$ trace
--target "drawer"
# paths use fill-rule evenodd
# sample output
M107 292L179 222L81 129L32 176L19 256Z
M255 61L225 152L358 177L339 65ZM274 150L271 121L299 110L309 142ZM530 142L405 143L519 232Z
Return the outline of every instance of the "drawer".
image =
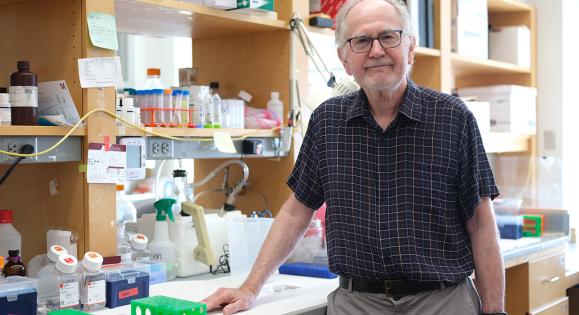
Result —
M532 310L529 314L530 315L569 315L569 302L568 297L564 297L551 304L536 310Z
M560 253L545 257L529 262L529 308L532 310L559 300L566 296L565 277L565 256L564 251Z

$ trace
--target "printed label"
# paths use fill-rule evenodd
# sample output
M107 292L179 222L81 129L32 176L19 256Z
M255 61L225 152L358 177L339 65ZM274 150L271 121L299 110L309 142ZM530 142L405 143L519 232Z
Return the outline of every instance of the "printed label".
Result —
M62 308L74 306L79 305L79 300L80 296L79 289L79 282L71 282L69 283L63 283L59 285L60 307Z
M37 87L31 86L10 86L9 89L10 102L12 107L38 107L38 91Z
M0 125L11 125L11 109L9 108L0 108Z
M96 281L91 281L87 288L87 303L88 305L97 304L101 304L106 302L106 285L105 280L100 280Z
M130 297L135 296L139 294L139 289L137 288L132 288L130 289L118 292L118 298L122 300L123 299Z

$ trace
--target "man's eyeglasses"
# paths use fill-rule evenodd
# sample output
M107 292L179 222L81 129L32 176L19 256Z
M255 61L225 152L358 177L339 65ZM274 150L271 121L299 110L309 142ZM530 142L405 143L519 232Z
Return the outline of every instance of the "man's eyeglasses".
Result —
M353 52L358 53L365 53L369 52L372 48L374 42L377 38L381 46L385 49L393 48L399 46L401 42L403 30L388 30L380 33L375 37L364 35L353 37L345 41L349 44Z

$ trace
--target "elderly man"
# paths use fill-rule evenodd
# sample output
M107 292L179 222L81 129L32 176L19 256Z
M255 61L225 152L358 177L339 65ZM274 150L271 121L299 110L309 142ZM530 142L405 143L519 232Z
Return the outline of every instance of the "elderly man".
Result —
M504 314L504 273L491 201L498 193L474 116L458 98L415 85L409 78L415 46L406 7L398 0L350 0L341 9L337 18L336 40L340 59L346 70L361 85L361 90L345 96L333 98L320 105L313 114L297 162L288 182L293 192L280 211L250 275L239 289L221 289L205 300L209 310L225 304L223 314L229 314L250 308L266 280L290 253L308 226L315 210L325 201L328 205L326 216L328 254L331 270L340 276L340 287L328 296L327 314ZM478 293L469 277L476 270Z

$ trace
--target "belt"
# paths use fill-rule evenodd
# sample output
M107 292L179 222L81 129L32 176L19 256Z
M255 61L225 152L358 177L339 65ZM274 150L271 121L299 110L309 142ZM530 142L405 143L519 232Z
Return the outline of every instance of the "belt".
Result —
M384 280L385 281L365 280L365 281L350 279L340 276L339 280L339 284L341 288L359 292L374 293L383 293L389 296L396 297L402 297L408 295L413 295L420 292L446 288L455 285L454 283L444 282L413 282L402 279Z

